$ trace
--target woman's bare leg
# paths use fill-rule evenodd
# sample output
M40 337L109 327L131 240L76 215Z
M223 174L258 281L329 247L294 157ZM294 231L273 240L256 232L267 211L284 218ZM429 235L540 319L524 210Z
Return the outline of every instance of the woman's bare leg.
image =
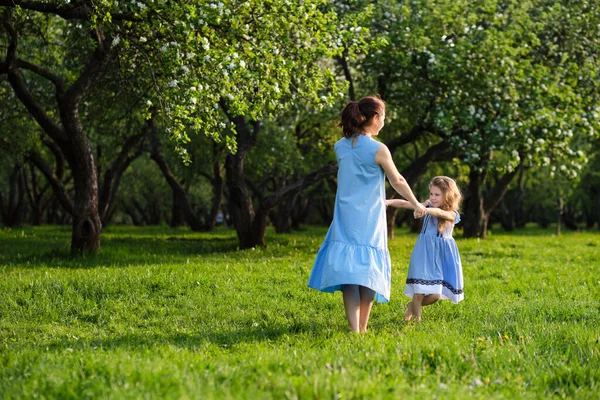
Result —
M345 310L351 332L360 333L359 326L361 303L360 293L358 285L343 285L342 290Z
M375 291L363 286L359 286L360 300L360 325L359 323L360 332L366 332L369 318L375 296Z

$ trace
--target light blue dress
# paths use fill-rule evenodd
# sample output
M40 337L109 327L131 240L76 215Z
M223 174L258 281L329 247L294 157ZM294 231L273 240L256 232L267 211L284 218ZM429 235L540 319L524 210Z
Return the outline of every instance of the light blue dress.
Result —
M440 299L450 299L455 304L464 299L462 267L460 257L456 243L452 236L453 225L460 222L460 214L455 210L456 216L454 224L448 224L441 234L438 230L438 219L428 214L424 217L422 230L418 238L412 253L404 293L412 299L414 294L441 294Z
M335 202L334 217L323 243L317 255L308 283L309 287L325 292L333 292L341 289L342 285L349 284L365 286L376 292L376 302L386 302L390 299L391 264L387 241L384 171L375 161L376 152L382 144L366 135L359 135L353 149L352 139L342 138L334 145L338 166L338 185Z

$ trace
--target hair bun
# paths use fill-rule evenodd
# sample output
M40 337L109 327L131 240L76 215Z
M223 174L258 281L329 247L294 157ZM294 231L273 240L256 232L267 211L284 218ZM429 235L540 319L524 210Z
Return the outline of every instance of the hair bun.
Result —
M385 110L385 103L378 97L372 96L368 96L357 101L351 100L347 103L341 113L341 121L338 126L342 127L344 136L348 138L357 133L361 132L364 124L369 121L376 115Z

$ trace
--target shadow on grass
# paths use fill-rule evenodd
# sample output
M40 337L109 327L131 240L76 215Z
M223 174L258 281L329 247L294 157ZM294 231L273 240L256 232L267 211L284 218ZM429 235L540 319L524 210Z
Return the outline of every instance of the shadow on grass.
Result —
M59 244L62 240L58 239L40 238L24 239L18 238L2 238L2 244L0 248L0 265L15 266L30 268L40 267L73 268L116 267L165 263L176 263L185 262L190 257L226 253L236 251L238 244L236 237L198 237L172 236L162 237L110 236L102 239L102 247L97 255L84 255L74 256L70 254L69 242Z
M250 328L223 332L178 334L159 336L136 334L123 335L113 339L95 340L62 340L40 345L53 351L99 349L109 350L116 349L138 350L167 346L172 346L193 351L202 349L209 345L217 346L227 350L239 344L277 341L284 336L295 336L300 334L309 335L322 340L336 332L325 327L312 324L297 323L290 326L259 328Z
M188 229L161 227L148 227L144 228L124 226L110 227L103 232L100 251L94 255L71 256L70 251L71 231L65 227L44 226L0 231L0 266L27 268L43 267L62 268L124 267L135 265L171 264L186 263L191 258L199 256L211 256L236 252L239 244L235 229L221 227L211 232L194 232ZM278 252L282 249L302 250L315 247L315 243L305 240L306 232L299 238L294 235L277 235L267 232L267 251ZM317 229L320 238L324 235Z

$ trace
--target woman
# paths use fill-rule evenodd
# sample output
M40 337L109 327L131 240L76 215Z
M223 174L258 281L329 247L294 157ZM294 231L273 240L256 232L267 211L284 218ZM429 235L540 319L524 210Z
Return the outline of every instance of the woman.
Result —
M384 172L392 187L414 206L415 218L425 214L425 207L417 201L406 181L397 170L387 146L373 139L384 125L385 113L385 103L378 97L370 96L349 103L342 111L340 125L344 136L334 146L338 163L338 187L336 195L333 221L316 258L308 283L309 287L326 292L342 291L346 315L352 332L366 332L371 308L375 298L380 302L387 302L390 296L391 266L387 240Z

